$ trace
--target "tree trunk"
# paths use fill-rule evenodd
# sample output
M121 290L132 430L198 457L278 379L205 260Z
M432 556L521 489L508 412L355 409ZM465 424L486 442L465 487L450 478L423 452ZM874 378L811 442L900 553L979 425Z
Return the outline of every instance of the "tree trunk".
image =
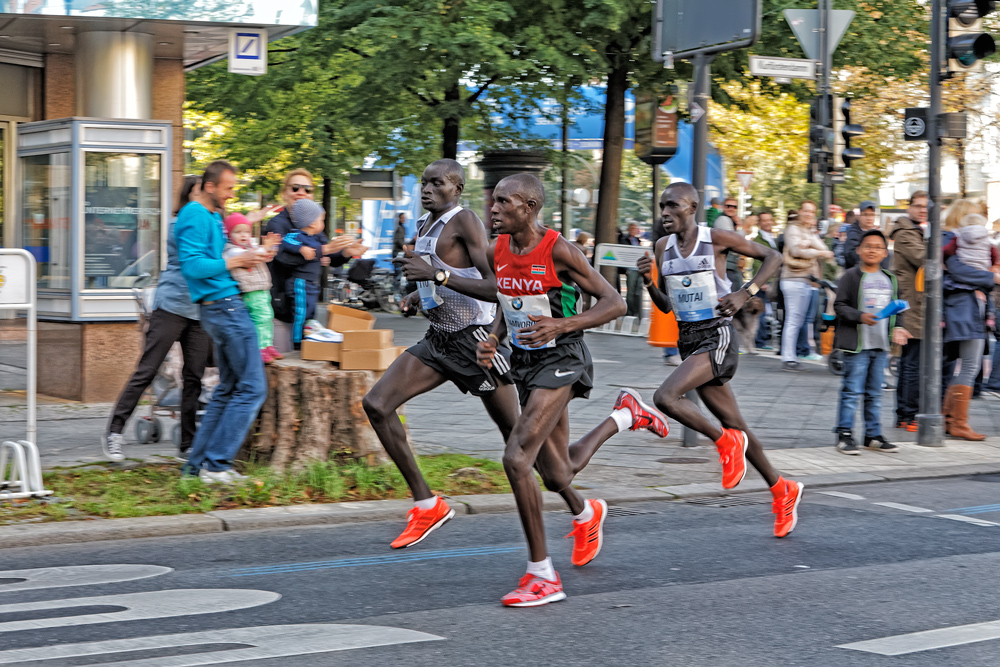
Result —
M445 103L449 114L444 120L442 139L442 158L457 159L457 146L460 134L460 118L457 112L457 106L461 99L462 90L458 81L445 92Z
M272 467L298 469L313 461L327 461L334 455L347 455L373 464L388 461L361 405L362 399L376 381L375 373L368 371L341 371L327 363L288 358L268 365L267 371L269 394L258 418L257 427L244 445L241 457L269 463Z
M615 243L617 239L617 225L621 175L625 136L625 95L628 88L628 58L622 55L608 75L603 142L603 156L595 224L595 243ZM615 286L617 278L617 269L613 267L602 267L602 274Z

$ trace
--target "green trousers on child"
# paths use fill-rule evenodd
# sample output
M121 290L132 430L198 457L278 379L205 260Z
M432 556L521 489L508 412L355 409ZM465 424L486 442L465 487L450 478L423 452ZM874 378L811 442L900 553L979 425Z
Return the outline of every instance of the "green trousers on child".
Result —
M269 291L261 290L241 294L248 309L257 333L259 350L273 345L273 312L271 304L271 296Z

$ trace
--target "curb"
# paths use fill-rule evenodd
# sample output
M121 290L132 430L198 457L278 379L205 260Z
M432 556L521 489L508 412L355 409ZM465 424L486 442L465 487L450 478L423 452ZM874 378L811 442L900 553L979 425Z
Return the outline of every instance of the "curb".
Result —
M0 526L0 548L28 547L150 537L159 537L319 525L328 525L401 519L413 504L408 499L368 501L213 511L207 513L118 519L98 519ZM810 488L881 482L928 479L1000 473L1000 462L859 473L835 473L801 476L795 478ZM718 483L700 483L644 488L610 486L592 489L610 505L763 492L769 490L763 479L744 480L738 489L724 490ZM495 514L517 511L512 493L448 497L457 515ZM543 495L543 511L565 510L565 506L559 494L545 491Z

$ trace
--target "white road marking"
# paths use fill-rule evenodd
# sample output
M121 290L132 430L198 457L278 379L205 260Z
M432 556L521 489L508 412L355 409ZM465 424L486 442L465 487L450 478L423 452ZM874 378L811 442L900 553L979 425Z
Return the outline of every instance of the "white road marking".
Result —
M280 594L268 591L245 589L179 589L149 592L0 605L0 615L45 610L65 610L71 615L74 608L93 606L118 606L127 608L121 611L29 620L0 622L0 633L34 629L63 627L135 620L167 618L230 611L268 604L281 598Z
M18 591L65 587L107 584L136 580L158 576L172 572L172 568L153 565L118 564L73 566L0 571L0 579L23 579L24 581L4 584L0 581L0 593Z
M889 508L916 513L930 513L934 511L929 509L904 504L889 502L874 502L873 504Z
M982 623L956 626L906 634L840 645L839 648L861 651L889 656L894 656L996 639L1000 639L1000 620Z
M993 522L968 516L953 514L938 514L937 517L968 523L980 526L1000 526L1000 523Z
M165 649L208 644L247 644L246 648L239 648L195 654L179 655L102 663L122 667L155 665L159 667L191 667L241 661L295 656L397 644L443 640L443 637L401 628L364 625L318 624L302 624L253 627L70 644L23 649L0 651L0 664L14 664L32 661L66 659L85 656L100 656L131 651Z
M864 500L865 498L860 495L850 493L835 491L816 491L815 493L846 499L853 500Z

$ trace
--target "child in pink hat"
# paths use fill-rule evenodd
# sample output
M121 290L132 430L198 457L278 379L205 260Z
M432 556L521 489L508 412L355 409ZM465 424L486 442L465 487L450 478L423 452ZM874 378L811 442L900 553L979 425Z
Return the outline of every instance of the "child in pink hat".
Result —
M243 268L233 269L230 274L237 282L257 332L258 344L264 364L283 357L273 346L273 314L270 291L271 285L270 272L263 262L249 269ZM260 253L265 256L268 263L272 260L280 243L280 237L265 237L260 247L255 247L252 242L253 236L252 225L242 213L234 213L226 217L223 224L229 241L223 251L223 258L227 259L244 252Z

